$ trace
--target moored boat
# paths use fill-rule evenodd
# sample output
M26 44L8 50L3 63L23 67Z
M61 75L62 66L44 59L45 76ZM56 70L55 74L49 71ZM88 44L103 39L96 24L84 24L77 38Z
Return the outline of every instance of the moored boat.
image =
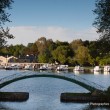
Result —
M104 66L104 72L110 72L110 66Z
M10 64L12 65L6 65L5 68L7 70L12 70L21 69L21 67L20 66L15 64Z
M93 70L95 72L101 72L102 70L103 69L99 67L101 66L95 66Z
M31 65L27 65L23 68L26 70L33 70L34 68L35 67Z
M79 66L75 66L74 71L84 71L84 67Z
M67 71L68 69L68 65L60 65L55 69L58 71Z

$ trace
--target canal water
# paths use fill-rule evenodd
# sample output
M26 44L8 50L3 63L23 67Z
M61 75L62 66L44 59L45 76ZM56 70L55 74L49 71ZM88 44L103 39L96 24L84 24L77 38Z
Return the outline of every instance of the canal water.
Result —
M75 84L64 80L52 78L42 78L38 77L40 78L31 78L18 81L8 85L5 87L1 89L1 91L18 92L29 92L29 99L25 102L0 102L0 110L110 110L110 108L102 107L94 107L92 106L88 103L64 103L60 102L60 94L63 92L88 92L87 90ZM97 73L95 74L89 73L83 74L85 73L76 73L77 75L82 77L86 79L101 85L107 88L109 85L110 87L110 74ZM0 79L2 78L16 73L19 74L21 73L24 74L31 71L8 70L0 70ZM64 73L68 75L72 74L75 75L73 74L75 73L71 72ZM61 74L56 72L53 74ZM32 72L36 72L38 71L34 71ZM46 73L45 71L44 73Z

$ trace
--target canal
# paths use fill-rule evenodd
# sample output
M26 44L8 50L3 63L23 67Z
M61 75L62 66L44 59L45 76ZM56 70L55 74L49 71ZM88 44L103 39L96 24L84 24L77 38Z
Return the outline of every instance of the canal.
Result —
M31 78L18 81L6 86L7 87L2 88L1 91L18 92L29 92L30 95L28 100L25 102L0 102L0 110L101 110L109 110L110 108L100 107L94 107L90 105L88 104L90 103L64 103L60 102L60 94L63 92L88 92L88 91L81 87L77 85L67 81L59 79L51 78L44 78L38 77L40 78ZM96 73L95 74L91 73L75 73L78 75L91 81L101 85L107 88L110 84L110 74ZM25 71L13 70L7 71L9 70L0 70L0 79L7 76L17 73L19 74L20 73L24 74L27 72L31 72L29 71ZM75 74L72 72L68 72L64 73L69 75L71 74ZM54 74L61 74L56 72L55 72ZM34 70L33 72L35 72ZM44 73L46 73L45 71Z

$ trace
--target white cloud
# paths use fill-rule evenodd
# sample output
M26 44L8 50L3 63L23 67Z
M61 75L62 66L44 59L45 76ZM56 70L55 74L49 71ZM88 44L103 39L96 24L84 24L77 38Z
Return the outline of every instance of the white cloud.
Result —
M66 41L70 42L75 39L90 40L94 40L98 39L98 34L97 34L95 29L93 28L92 28L85 30L81 30L77 31L74 29L59 27L44 27L28 26L20 26L16 27L10 27L10 33L11 33L16 37L12 40L8 40L8 44L22 44L27 45L29 43L35 42L38 38L42 37L46 37L48 39L53 39L54 41L58 40L62 41Z

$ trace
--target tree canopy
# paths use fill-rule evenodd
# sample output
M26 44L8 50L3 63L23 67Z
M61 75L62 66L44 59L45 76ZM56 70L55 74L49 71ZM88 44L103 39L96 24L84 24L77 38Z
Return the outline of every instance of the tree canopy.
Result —
M96 10L95 8L94 12L97 16L95 19L95 20L93 24L98 30L98 32L103 34L103 35L107 34L105 35L110 35L110 0L97 0L95 6L96 4Z
M9 10L11 7L12 2L13 4L13 0L0 0L0 47L4 46L5 45L7 41L5 40L10 39L15 37L13 35L9 33L9 28L4 29L3 26L5 23L6 22L10 22L9 18L10 14L6 12L7 7Z
M109 53L110 51L110 47L109 49L110 45L110 0L96 0L95 6L96 6L95 10L93 10L93 11L96 16L95 20L93 24L97 29L97 31L100 35L99 39L97 43L101 46L99 46L100 51L103 51L99 53L104 53L102 52L107 53Z
M100 49L101 43L100 43L96 41L89 41L75 40L69 43L66 42L56 41L55 42L51 39L47 39L44 37L42 37L33 43L28 43L27 47L21 44L19 45L13 45L5 46L0 49L0 55L5 56L5 58L8 54L8 56L12 56L12 55L22 59L25 58L27 58L27 55L34 58L32 62L47 63L53 63L57 62L60 64L67 64L72 66L79 65L87 66L94 65L105 65L110 64L110 54L107 53L103 51L103 47L102 49Z

